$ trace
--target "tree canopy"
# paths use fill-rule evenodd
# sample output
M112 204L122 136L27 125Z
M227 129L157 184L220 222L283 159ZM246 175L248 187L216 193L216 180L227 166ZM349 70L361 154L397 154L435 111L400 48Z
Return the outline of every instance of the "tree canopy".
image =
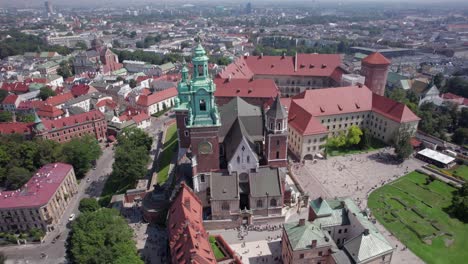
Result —
M71 164L74 166L75 172L78 178L83 177L86 172L90 169L93 162L100 156L102 152L99 146L97 141L94 137L90 136L85 136L81 138L76 138L66 143L63 147L62 153L66 162Z
M18 55L23 54L26 52L54 51L62 55L66 55L70 54L70 49L66 47L57 45L48 45L45 39L38 36L26 34L15 30L5 31L0 34L0 39L3 39L0 42L0 59L10 56ZM6 38L7 34L11 37Z
M398 158L402 160L407 158L411 155L413 151L412 147L410 143L410 135L407 131L402 130L399 135L396 136L396 140L394 144L395 149L395 153L396 153Z
M55 95L55 92L49 87L44 87L40 88L39 98L40 96L41 100L45 100L50 97Z
M100 206L98 202L95 198L84 198L80 200L79 206L79 210L81 213L92 212L97 211L100 207Z
M113 263L140 264L144 262L138 257L135 244L132 239L133 233L131 229L124 218L114 209L103 208L96 211L83 213L73 222L70 237L70 256L73 263L82 264Z
M452 212L456 217L462 221L467 222L468 222L468 183L465 182L462 186L453 197L452 202Z

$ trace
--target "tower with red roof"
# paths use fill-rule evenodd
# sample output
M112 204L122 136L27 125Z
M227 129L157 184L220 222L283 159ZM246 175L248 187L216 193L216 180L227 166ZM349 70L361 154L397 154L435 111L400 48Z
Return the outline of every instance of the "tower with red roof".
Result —
M265 147L266 157L268 164L273 167L283 167L287 166L287 139L288 135L287 131L288 123L288 115L285 109L282 105L280 101L279 95L278 94L275 100L268 111L266 113L266 126Z
M384 95L387 78L388 70L391 63L389 59L388 59L379 52L375 52L365 57L361 62L361 73L365 78L365 84L372 92L382 96Z

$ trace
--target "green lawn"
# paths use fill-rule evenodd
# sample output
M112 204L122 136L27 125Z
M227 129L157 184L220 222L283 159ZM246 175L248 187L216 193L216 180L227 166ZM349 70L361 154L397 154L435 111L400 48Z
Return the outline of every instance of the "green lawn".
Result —
M168 128L165 136L163 150L160 156L159 162L158 179L157 178L158 183L163 184L168 178L169 169L171 160L174 154L177 153L178 148L177 135L177 128L175 123Z
M450 172L461 177L466 181L468 181L468 166L466 165L457 165L456 167L449 170L449 172Z
M417 172L413 172L392 183L384 186L370 194L368 205L377 220L381 223L411 250L426 262L436 264L463 263L468 259L468 225L450 217L443 209L451 206L452 193L456 189L440 181L436 180L426 185L427 176Z
M225 256L224 254L217 245L216 242L216 238L214 236L210 236L209 239L210 244L211 246L216 259L217 260L223 259Z
M366 149L362 149L357 146L353 147L332 148L328 148L326 153L330 156L340 156L350 154L354 154L366 152L375 150L386 147L387 145L381 141L380 141L376 139L372 139L371 142L370 147Z

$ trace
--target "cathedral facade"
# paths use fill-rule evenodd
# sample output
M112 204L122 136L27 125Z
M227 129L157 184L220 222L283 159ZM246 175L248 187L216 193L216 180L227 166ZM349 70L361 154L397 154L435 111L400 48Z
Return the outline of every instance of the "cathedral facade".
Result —
M178 86L178 96L175 109L180 153L186 153L191 159L193 183L193 189L203 203L205 219L220 220L231 220L246 224L273 217L282 217L284 185L286 174L287 158L288 116L278 97L273 100L273 104L267 109L248 103L240 97L236 97L219 107L215 102L214 93L217 87L208 74L208 58L202 46L198 45L192 58L193 70L190 78L187 67L182 68L182 78Z

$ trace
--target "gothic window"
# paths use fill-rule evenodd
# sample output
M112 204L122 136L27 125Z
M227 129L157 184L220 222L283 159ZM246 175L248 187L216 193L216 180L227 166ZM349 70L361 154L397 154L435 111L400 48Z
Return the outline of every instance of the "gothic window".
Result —
M281 130L281 122L278 122L277 125L277 130Z
M204 99L201 99L199 104L200 110L201 111L206 111L206 103Z
M237 156L237 163L240 163L240 158L241 157Z
M270 206L275 207L277 206L277 200L273 198L273 199L270 200Z
M198 76L204 76L204 69L203 65L198 65Z
M276 159L279 159L279 151L277 151L276 154Z
M188 131L184 131L185 138L186 137L190 136L189 135L189 132Z
M221 207L223 211L229 211L230 207L228 202L224 201L226 202L223 202Z
M263 201L261 200L257 200L256 205L257 203L257 208L262 208L263 206Z
M270 123L270 129L273 130L274 128L274 124L272 123Z
M250 156L247 156L247 160L246 158L248 164L249 162L250 164Z

